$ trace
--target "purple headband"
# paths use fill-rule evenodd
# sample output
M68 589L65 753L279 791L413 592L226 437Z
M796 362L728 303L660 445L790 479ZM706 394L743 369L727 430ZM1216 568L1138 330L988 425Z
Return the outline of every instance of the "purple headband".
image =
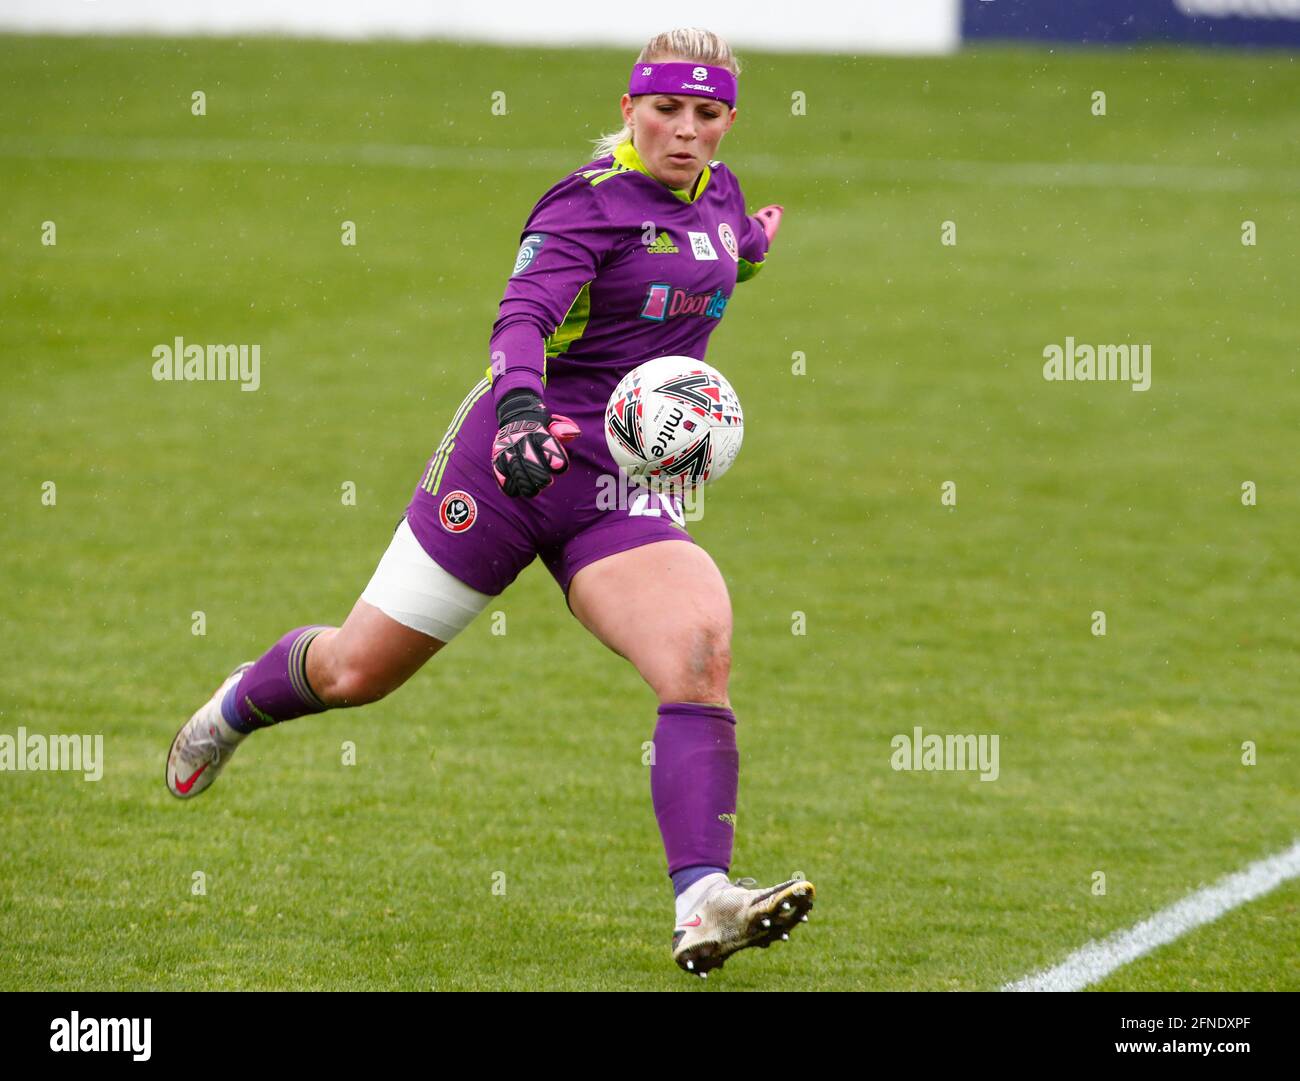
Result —
M634 64L630 78L628 92L632 96L656 93L707 97L722 101L733 108L736 100L736 78L729 69L690 62L641 63Z

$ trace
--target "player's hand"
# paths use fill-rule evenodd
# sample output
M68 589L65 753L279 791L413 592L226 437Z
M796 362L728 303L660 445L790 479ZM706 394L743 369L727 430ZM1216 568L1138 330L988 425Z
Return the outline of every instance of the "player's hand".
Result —
M551 414L540 397L530 390L522 389L509 392L499 404L497 409L499 428L491 451L493 472L503 492L510 497L533 498L553 482L555 476L564 473L570 465L565 445L581 434L578 426L570 418Z
M767 236L770 247L779 228L783 212L783 206L774 204L756 211L751 217L755 218L763 228Z

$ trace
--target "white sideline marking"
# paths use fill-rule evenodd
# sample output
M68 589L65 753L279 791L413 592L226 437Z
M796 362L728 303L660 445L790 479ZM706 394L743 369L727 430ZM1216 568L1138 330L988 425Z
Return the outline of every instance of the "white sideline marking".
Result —
M1256 862L1185 898L1126 931L1117 932L1098 942L1091 942L1072 954L1058 966L1005 985L1002 991L1076 991L1100 980L1124 965L1202 925L1212 922L1234 908L1264 895L1290 879L1300 877L1300 843L1299 839L1286 851Z
M474 170L499 172L576 169L589 148L577 140L572 150L446 147L411 144L357 143L328 144L222 139L109 138L76 136L0 136L0 158L157 162L176 161L280 164L290 166L361 166L431 170ZM1115 188L1179 191L1231 191L1261 189L1292 192L1300 187L1300 171L1227 166L1086 162L1071 163L837 158L801 159L758 153L746 155L738 166L745 174L815 176L832 180L902 184L922 182L985 186Z

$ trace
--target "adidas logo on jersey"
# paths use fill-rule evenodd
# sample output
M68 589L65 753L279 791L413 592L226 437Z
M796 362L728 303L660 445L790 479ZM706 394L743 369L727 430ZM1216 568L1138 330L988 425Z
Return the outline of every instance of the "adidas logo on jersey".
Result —
M666 231L661 231L654 241L644 249L649 254L671 254L678 253L679 249L672 241L669 235Z

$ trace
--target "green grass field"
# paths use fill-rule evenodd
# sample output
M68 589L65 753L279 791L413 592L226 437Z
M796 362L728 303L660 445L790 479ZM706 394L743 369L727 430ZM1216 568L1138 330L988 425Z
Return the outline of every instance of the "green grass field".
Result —
M818 908L789 944L743 954L705 984L670 963L671 895L640 748L653 732L655 701L633 670L582 631L538 562L492 607L508 616L504 637L483 617L396 695L372 706L292 722L256 737L203 799L175 802L162 783L172 733L232 667L302 623L341 623L368 578L453 409L486 364L486 342L529 208L615 124L629 50L571 53L434 44L0 39L0 371L3 377L0 732L103 733L106 764L101 782L50 771L0 774L0 989L996 989L1294 842L1300 798L1296 664L1300 648L1300 446L1296 282L1300 275L1300 70L1286 53L979 49L947 60L744 55L739 120L720 148L754 208L779 201L787 215L764 274L738 288L707 358L731 377L747 409L747 444L692 531L725 571L735 606L733 687L743 765L734 873L775 881L799 869L818 885ZM1295 881L1113 974L1100 989L1300 989L1300 894ZM153 381L151 349L175 338L261 344L261 388ZM1044 381L1042 349L1070 335L1085 343L1151 343L1152 387ZM890 738L920 725L928 732L998 734L1000 777L892 770ZM357 246L340 244L342 221L357 223Z

